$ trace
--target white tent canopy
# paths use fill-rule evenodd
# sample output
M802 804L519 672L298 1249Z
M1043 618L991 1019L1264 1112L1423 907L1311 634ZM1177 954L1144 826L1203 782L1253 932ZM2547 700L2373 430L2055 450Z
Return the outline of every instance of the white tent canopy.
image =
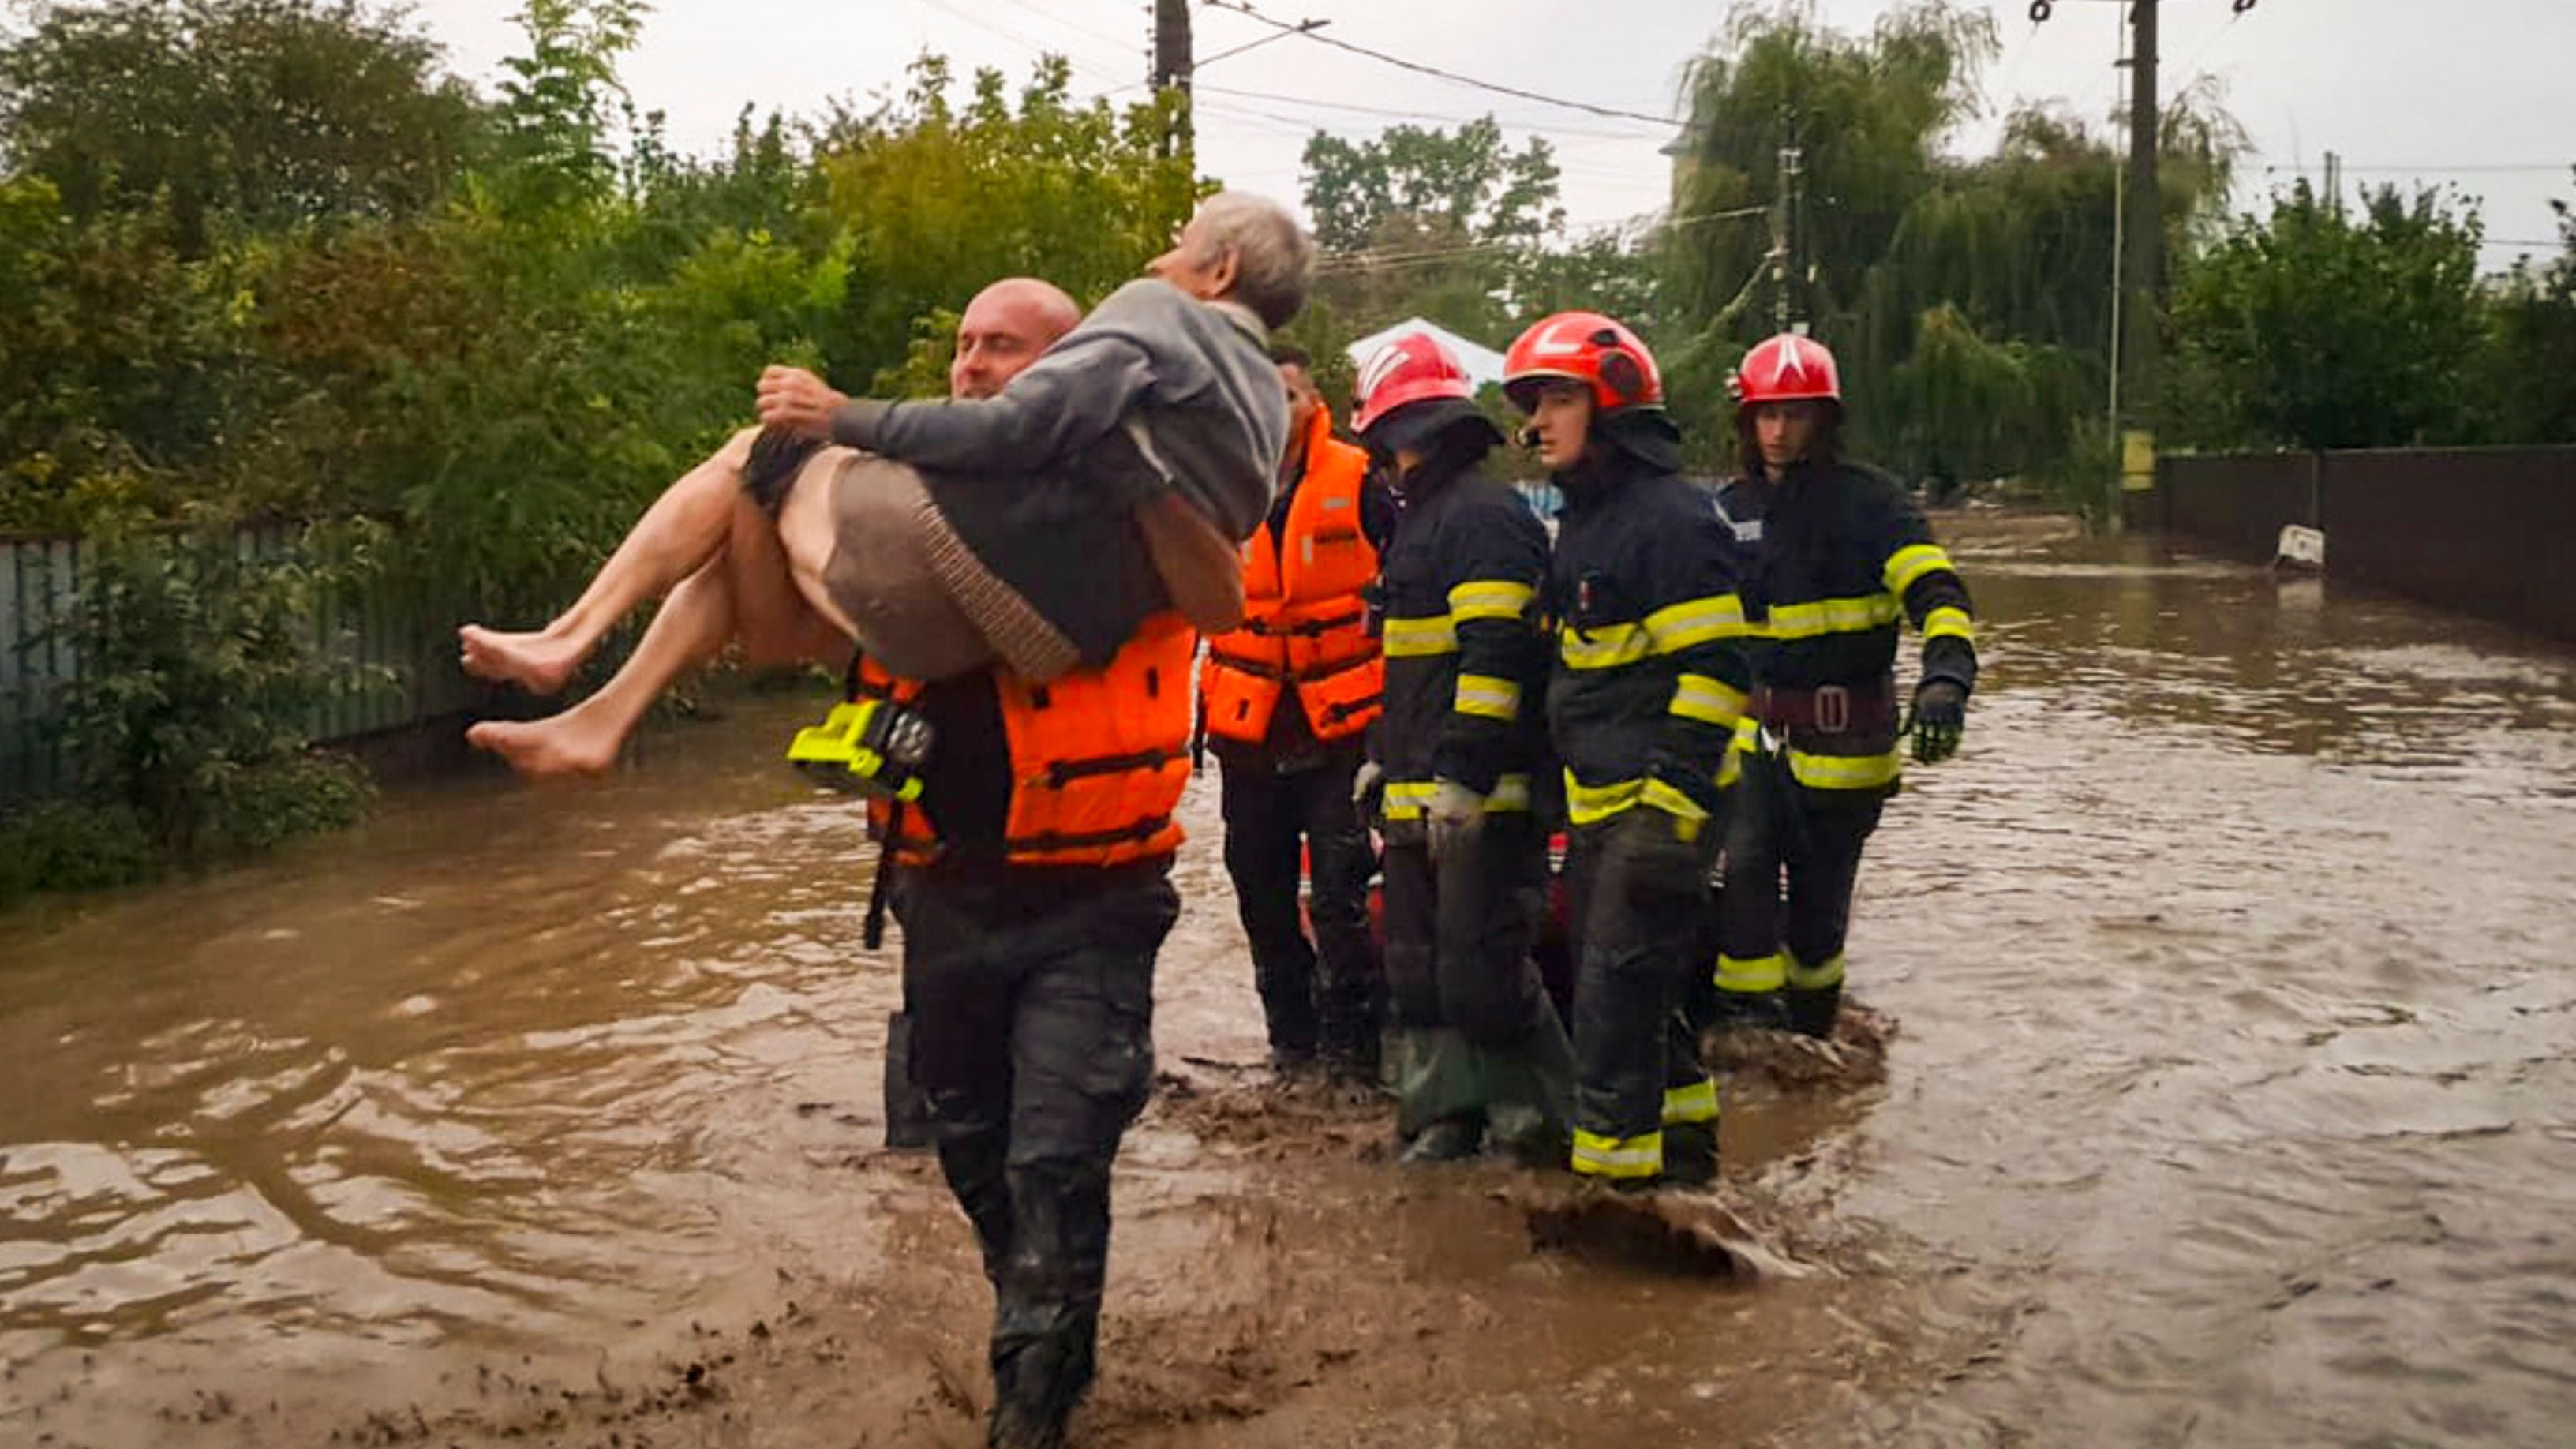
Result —
M1473 382L1480 388L1489 383L1500 383L1504 374L1505 358L1502 354L1416 316L1351 343L1345 350L1355 366L1363 365L1376 350L1394 338L1416 332L1428 334L1452 352Z

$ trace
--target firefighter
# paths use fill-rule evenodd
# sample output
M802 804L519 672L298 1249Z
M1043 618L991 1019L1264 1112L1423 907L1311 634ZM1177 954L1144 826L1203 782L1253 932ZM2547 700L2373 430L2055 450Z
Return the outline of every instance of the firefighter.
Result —
M1370 474L1366 451L1336 439L1304 352L1285 346L1272 349L1291 409L1290 441L1274 506L1243 550L1246 612L1242 627L1211 639L1201 677L1201 727L1221 766L1226 863L1249 944L1275 1065L1296 1069L1319 1059L1336 1079L1367 1084L1377 1073L1380 984L1366 916L1371 848L1351 796L1367 730L1381 714L1382 674L1378 640L1368 629L1366 599L1394 524L1395 506L1386 486ZM1309 937L1299 912L1301 844L1307 860Z
M1546 847L1533 786L1544 753L1537 695L1546 675L1537 601L1548 558L1545 529L1513 490L1479 470L1502 436L1471 400L1471 384L1456 358L1427 334L1409 333L1389 342L1363 364L1354 426L1394 488L1400 511L1380 579L1386 708L1358 792L1382 794L1386 960L1397 1061L1398 1129L1406 1162L1453 1160L1492 1146L1534 1160L1562 1159L1572 1060L1563 1025L1530 957L1544 900Z
M1784 333L1748 352L1735 376L1740 474L1720 489L1716 509L1738 552L1739 588L1755 643L1743 802L1726 846L1715 984L1722 1017L1830 1036L1846 972L1844 945L1859 858L1884 804L1899 789L1899 745L1909 738L1918 763L1933 764L1956 753L1978 669L1970 601L1962 581L1915 506L1887 474L1843 459L1838 448L1842 403L1835 360L1823 344ZM1910 619L1923 636L1919 682L1902 720L1893 670L1900 619Z
M1570 843L1566 875L1577 956L1574 1041L1577 1069L1571 1161L1576 1173L1620 1187L1706 1184L1716 1176L1718 1098L1682 1009L1699 965L1708 890L1726 812L1727 761L1746 698L1742 610L1733 592L1727 545L1703 487L1679 476L1678 434L1665 412L1656 361L1626 326L1594 312L1562 312L1533 325L1508 351L1504 386L1565 499L1547 591L1557 648L1546 701L1551 745L1563 763Z

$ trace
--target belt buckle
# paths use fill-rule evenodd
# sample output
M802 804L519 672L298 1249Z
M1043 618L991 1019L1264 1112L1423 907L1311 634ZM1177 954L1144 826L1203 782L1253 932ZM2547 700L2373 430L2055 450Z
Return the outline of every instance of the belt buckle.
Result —
M1814 690L1814 705L1815 727L1820 733L1837 734L1847 730L1851 721L1851 702L1848 688L1838 685L1826 685Z

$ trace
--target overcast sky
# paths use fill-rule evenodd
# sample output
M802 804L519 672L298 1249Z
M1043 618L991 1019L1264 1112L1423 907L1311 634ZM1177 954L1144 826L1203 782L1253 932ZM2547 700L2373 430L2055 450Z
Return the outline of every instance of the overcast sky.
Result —
M2576 198L2575 0L2260 0L2239 17L2228 0L2163 0L2163 91L2168 95L2203 72L2218 77L2256 146L2240 199L2251 205L2301 167L2320 175L2327 150L2341 154L2350 184L2423 178L2483 199L2491 268L2556 245L2549 198ZM925 49L1022 77L1040 50L1066 54L1084 95L1137 85L1146 69L1150 0L662 0L622 73L640 107L667 111L673 140L689 151L716 148L745 102L806 112L834 94L868 100L899 85L905 65ZM1666 202L1670 129L1519 100L1417 75L1298 37L1209 63L1200 75L1200 166L1228 183L1295 198L1302 141L1315 128L1362 136L1407 118L1438 125L1492 113L1514 134L1546 134L1558 148L1570 221L1599 224L1651 211ZM1326 18L1330 36L1486 81L1644 115L1673 115L1681 70L1729 13L1722 0L1255 0L1256 8L1283 19ZM2118 0L2056 0L2054 19L2032 24L2026 0L1993 0L2004 47L1985 77L1989 113L1953 142L1971 155L1991 146L2001 114L2017 98L2063 98L2088 117L2107 117L2126 82L2115 66L2127 10ZM519 39L509 20L520 0L424 0L414 12L463 75L488 88ZM1252 18L1195 4L1196 52L1203 58L1273 33ZM1817 0L1827 25L1863 31L1890 7L1889 0Z

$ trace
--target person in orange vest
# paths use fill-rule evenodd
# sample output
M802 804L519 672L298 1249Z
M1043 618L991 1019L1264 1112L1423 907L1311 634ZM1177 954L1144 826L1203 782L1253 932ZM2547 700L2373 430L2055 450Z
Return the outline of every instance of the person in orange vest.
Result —
M1368 731L1382 713L1383 670L1378 643L1368 628L1366 597L1396 518L1392 495L1370 472L1366 451L1336 439L1303 350L1273 348L1290 407L1290 441L1274 506L1243 551L1246 616L1242 627L1211 639L1201 677L1201 727L1221 766L1226 861L1251 952L1275 1065L1296 1069L1319 1059L1335 1078L1368 1083L1376 1074L1380 985L1366 918L1371 848L1350 795ZM1299 915L1301 843L1307 860L1309 937Z
M855 672L857 701L899 707L927 725L931 743L914 798L870 801L871 829L893 867L889 902L903 929L903 993L911 1084L924 1095L943 1175L974 1228L997 1305L989 1355L996 1386L988 1443L1052 1449L1091 1383L1110 1228L1111 1163L1153 1083L1152 1013L1154 961L1180 907L1168 874L1183 833L1174 815L1190 774L1191 672L1199 637L1179 613L1154 615L1106 664L1037 683L999 666L931 683L898 679L869 662Z

